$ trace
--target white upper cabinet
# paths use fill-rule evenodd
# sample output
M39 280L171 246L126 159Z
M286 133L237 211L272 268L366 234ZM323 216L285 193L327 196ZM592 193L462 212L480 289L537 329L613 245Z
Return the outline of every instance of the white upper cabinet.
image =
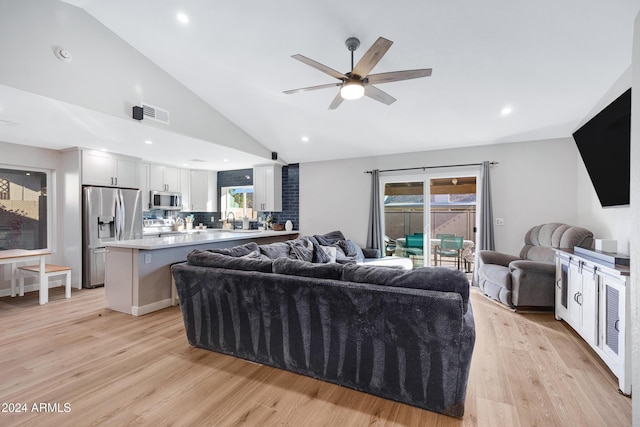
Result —
M191 202L190 211L213 212L217 210L217 171L195 170L190 170L190 204Z
M273 211L277 212L282 211L282 166L278 164L271 165L258 165L254 166L253 171L254 201L254 209L258 211Z
M149 176L149 171L150 165L146 163L139 163L138 169L140 189L141 193L142 203L142 208L144 212L150 209L150 199Z
M125 157L99 151L83 150L82 155L82 183L86 185L95 185L134 188L139 188L138 176L137 159Z
M152 164L149 170L149 190L162 191L181 192L180 179L180 169L172 167Z

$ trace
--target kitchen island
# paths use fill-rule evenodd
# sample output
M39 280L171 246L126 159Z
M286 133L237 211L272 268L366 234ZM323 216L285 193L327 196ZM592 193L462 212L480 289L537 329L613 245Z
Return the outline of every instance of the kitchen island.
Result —
M105 283L105 292L108 308L136 316L142 315L168 307L175 304L170 268L172 264L185 261L188 253L195 249L203 250L211 248L226 248L250 242L265 244L293 239L298 235L298 231L265 231L209 229L177 235L110 242L105 244L107 248Z

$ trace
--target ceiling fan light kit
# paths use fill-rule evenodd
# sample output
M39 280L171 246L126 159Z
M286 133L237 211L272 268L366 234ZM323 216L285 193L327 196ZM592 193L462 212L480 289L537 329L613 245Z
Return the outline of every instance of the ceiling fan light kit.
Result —
M360 81L356 80L350 80L342 84L340 91L340 94L344 100L353 100L361 98L365 94L365 90L364 86Z
M360 41L354 37L350 37L344 42L351 55L351 71L347 73L341 73L316 61L299 54L292 55L293 58L339 80L339 83L326 84L284 91L285 95L300 92L335 87L341 87L328 109L335 109L345 100L353 100L358 99L365 95L388 106L397 100L396 99L373 85L430 76L433 69L424 69L408 70L375 74L369 74L391 46L393 42L380 36L354 67L354 51L360 46Z

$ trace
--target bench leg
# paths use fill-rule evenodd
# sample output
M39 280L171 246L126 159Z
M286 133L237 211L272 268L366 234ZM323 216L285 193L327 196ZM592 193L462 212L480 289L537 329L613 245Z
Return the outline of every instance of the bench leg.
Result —
M69 271L65 273L65 298L71 298L71 276L70 271Z
M45 273L45 260L42 256L40 260L39 279L39 304L42 305L48 303L48 278Z
M18 295L22 297L23 295L24 297L24 274L23 272L19 272L19 291ZM11 296L15 296L15 291L11 293L14 294Z
M10 262L11 274L11 297L15 297L16 295L16 277L17 263L13 262L11 264Z

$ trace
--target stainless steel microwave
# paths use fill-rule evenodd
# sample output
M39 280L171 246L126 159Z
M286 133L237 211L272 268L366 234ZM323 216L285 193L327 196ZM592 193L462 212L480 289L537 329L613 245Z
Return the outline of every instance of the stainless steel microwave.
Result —
M182 194L174 192L150 191L150 209L175 210L182 210Z

